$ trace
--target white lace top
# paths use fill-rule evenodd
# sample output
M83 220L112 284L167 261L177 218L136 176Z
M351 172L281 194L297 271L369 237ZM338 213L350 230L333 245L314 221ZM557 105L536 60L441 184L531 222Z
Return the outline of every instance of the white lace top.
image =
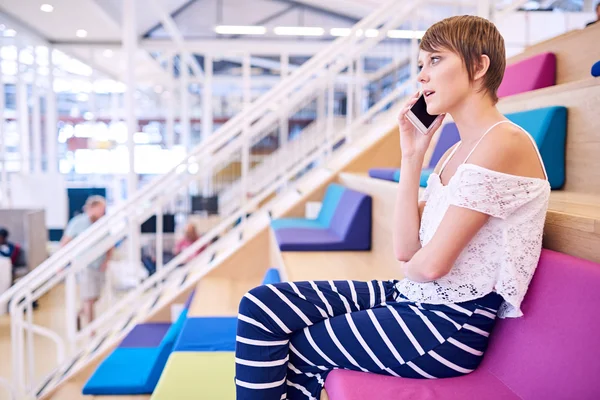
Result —
M427 202L422 217L419 235L423 247L431 240L449 206L454 205L485 213L492 216L464 249L447 275L435 281L422 283L404 279L397 283L397 290L411 301L434 304L455 303L477 299L495 291L505 299L497 315L502 318L523 316L520 305L525 295L541 254L543 230L550 192L549 182L543 179L524 177L502 173L466 163L474 148L445 187L442 183L438 174L432 173L421 199ZM457 149L459 144L445 162L439 174Z

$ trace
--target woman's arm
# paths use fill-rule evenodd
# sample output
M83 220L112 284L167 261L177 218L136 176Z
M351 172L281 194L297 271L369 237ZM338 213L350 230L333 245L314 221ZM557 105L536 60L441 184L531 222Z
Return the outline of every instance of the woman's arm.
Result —
M406 114L419 98L420 93L416 92L407 102L400 112L398 118L401 153L402 153L401 170L393 216L393 248L396 259L400 261L408 261L421 246L419 239L420 215L424 206L419 204L418 199L420 175L425 154L432 139L433 134L441 125L445 115L440 116L434 123L430 134L425 135L418 131L407 118Z
M423 161L420 157L416 159L403 157L401 164L401 172L398 185L394 212L393 227L393 237L394 251L396 259L400 261L409 261L413 256L421 247L419 238L420 218L421 210L419 206L418 197L420 177Z
M419 233L421 218L426 202L424 201L419 202L418 197L421 171L423 162L423 158L416 160L403 158L395 205L394 216L393 242L395 255L397 260L406 262L410 260L421 248ZM439 173L441 166L452 151L456 145L454 145L442 156L434 170L435 173Z

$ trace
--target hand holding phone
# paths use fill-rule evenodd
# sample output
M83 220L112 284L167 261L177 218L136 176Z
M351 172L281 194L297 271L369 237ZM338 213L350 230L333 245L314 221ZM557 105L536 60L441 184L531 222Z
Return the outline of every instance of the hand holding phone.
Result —
M432 134L441 124L446 114L435 116L426 117L423 113L427 114L426 109L426 105L421 93L419 91L409 98L399 114L398 119L400 134L400 142L403 159L407 157L411 158L415 157L416 163L423 157L424 157L433 135ZM418 118L419 114L422 118L423 122Z
M439 126L439 122L443 119L444 115L432 115L427 112L427 105L423 94L421 92L420 96L410 109L406 113L407 118L422 134L427 135L431 133Z

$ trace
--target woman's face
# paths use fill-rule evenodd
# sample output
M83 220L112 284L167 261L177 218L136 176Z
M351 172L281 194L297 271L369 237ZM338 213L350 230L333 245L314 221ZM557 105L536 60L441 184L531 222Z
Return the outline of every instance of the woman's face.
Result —
M467 96L472 90L467 71L460 57L456 54L448 50L442 50L431 52L420 50L418 63L421 70L418 76L418 80L421 85L427 105L427 112L432 115L438 115L444 113L448 113Z

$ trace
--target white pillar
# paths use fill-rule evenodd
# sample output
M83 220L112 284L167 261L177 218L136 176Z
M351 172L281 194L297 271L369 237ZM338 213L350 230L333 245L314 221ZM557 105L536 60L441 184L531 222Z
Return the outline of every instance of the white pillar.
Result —
M283 79L289 75L289 54L283 52L280 56L281 70L281 78Z
M46 109L45 128L46 140L47 162L47 173L54 174L58 172L57 136L57 122L58 116L56 95L54 91L54 71L53 48L49 46L48 51L49 72L48 75L48 88L46 96Z
M168 92L167 103L166 117L165 136L165 143L167 148L170 149L174 146L174 138L175 102L174 65L174 54L169 52L167 62L167 67L169 76L168 83L167 94Z
M7 156L5 142L6 133L5 128L5 116L4 112L5 108L5 89L1 65L2 58L0 53L0 149L1 169L2 167L0 178L0 192L1 200L0 205L5 208L9 208L10 206L8 186L8 173L6 169L6 158ZM0 51L3 47L2 39L0 37Z
M206 141L213 131L213 58L211 54L204 54L204 82L203 86L202 115L202 127L201 140ZM206 168L206 177L204 181L203 195L206 196L210 195L213 191L213 173L212 168Z
M246 117L243 123L244 123L243 140L241 154L242 158L241 173L241 207L245 206L249 184L248 180L250 151L250 120ZM251 72L250 59L250 53L245 53L243 57L242 68L243 82L242 86L243 94L243 98L244 112L248 110L251 102L251 89L250 76ZM245 213L241 218L245 222Z
M348 77L347 91L346 108L346 126L350 126L353 120L354 106L354 89L355 87L354 82L355 78L354 69L354 60L349 63L347 75Z
M363 89L364 67L364 59L362 55L357 58L356 79L356 83L355 88L356 86L356 116L359 117L362 115L363 111L364 87Z
M285 104L280 104L279 121L279 145L281 149L287 146L288 139L289 133L289 112L285 106ZM280 57L281 67L281 80L284 80L288 76L289 72L289 55L286 53L282 53Z
M209 54L204 54L204 81L202 107L203 111L202 124L202 140L206 140L212 133L213 129L213 107L212 100L213 78L213 57Z
M419 85L417 81L418 71L418 53L419 51L417 38L413 35L411 40L410 47L410 78L413 83L413 92L419 89ZM412 19L411 28L413 32L416 31L416 19Z
M242 67L243 81L243 99L244 109L247 109L251 102L251 57L249 53L245 53L243 57Z
M42 168L41 131L41 119L40 96L40 89L38 85L38 62L36 46L33 46L33 61L32 100L32 138L33 160L33 172L40 175Z
M97 103L96 94L94 89L94 85L95 79L94 73L93 71L89 78L90 88L91 88L88 99L88 105L89 111L92 115L92 119L88 122L95 122L97 119Z
M331 140L333 133L334 123L334 103L335 89L334 76L330 76L328 80L327 87L327 114L326 137L326 141L327 145L326 154L330 154L332 151L333 144Z
M18 59L17 64L17 77L16 102L18 127L20 134L20 172L23 174L30 174L31 168L29 130L29 116L27 92L27 86L26 77L24 71L25 66L21 64L20 58L20 54L23 49L19 44L17 50L17 55Z
M138 124L135 113L135 77L134 73L135 65L135 56L137 49L136 15L135 4L135 0L123 0L123 36L122 40L125 54L125 82L126 86L125 97L125 106L127 130L127 143L129 159L127 196L130 200L137 190L138 183L135 171L134 145L134 134L138 129ZM137 221L132 218L129 222L128 242L129 246L129 260L132 264L139 265L141 256L140 252L139 237L139 226Z
M325 89L324 85L325 81L321 80L324 84L319 85L318 90L316 106L317 106L316 114L317 118L317 125L319 130L323 129L325 125L326 113L326 108Z
M180 114L181 136L181 143L188 152L191 147L191 138L190 115L190 106L189 83L189 67L185 60L184 54L180 54L180 79L181 109Z
M113 92L112 90L110 94L111 119L111 123L117 123L120 119L120 97L119 99L120 94L116 91L116 88L113 88Z

